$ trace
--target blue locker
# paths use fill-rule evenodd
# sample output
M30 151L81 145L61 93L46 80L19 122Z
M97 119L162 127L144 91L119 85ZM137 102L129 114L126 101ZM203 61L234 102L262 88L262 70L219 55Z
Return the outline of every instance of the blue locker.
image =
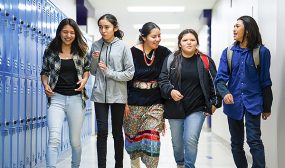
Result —
M17 168L24 168L24 162L25 158L24 160L25 152L25 134L23 130L23 125L19 124L17 128L16 127L17 135L17 158L18 156Z
M32 111L32 83L31 79L26 79L26 87L25 106L26 107L25 114L26 121L24 126L25 136L25 161L24 164L26 165L24 166L29 168L31 165L31 137L32 139L31 131L31 127L32 117L31 119Z
M45 160L46 158L46 154L47 138L47 129L46 116L44 116L41 124L42 138L41 145L43 146L41 147L42 151L41 154L42 152L42 160Z
M31 20L31 15L32 9L31 4L31 0L26 0L25 7L25 14L26 24L24 28L24 30L25 42L27 47L25 49L25 65L26 63L25 71L25 75L29 77L31 77L33 73L32 60L33 53L32 52L33 49L32 44L31 31L32 33Z
M19 81L19 96L18 94L19 100L19 104L18 119L21 125L23 125L26 119L25 108L26 110L26 79L22 78L20 78Z
M8 168L10 167L11 159L11 142L10 140L8 127L5 127L2 131L2 135L4 138L4 155L3 159L4 165L3 163L3 168Z
M3 35L4 39L3 44L3 52L4 62L3 60L4 66L4 71L10 73L12 72L12 65L11 60L12 62L11 47L11 42L10 44L11 38L11 31L10 24L11 18L10 20L11 14L11 8L10 1L8 0L4 0L4 13L2 21L3 21Z
M33 167L36 163L36 154L37 156L36 147L36 130L37 112L37 84L36 80L32 80L32 113L30 125L31 129L31 166Z
M0 72L4 71L4 54L3 56L4 50L3 51L4 46L3 44L4 38L3 33L0 33ZM3 0L0 0L0 32L1 32L5 31L3 30L4 28L3 19L4 15L3 17L4 13L4 4Z
M12 115L11 119L12 119L11 121L13 125L18 125L16 124L20 121L18 121L19 113L18 115L19 111L19 78L17 77L12 77L12 103L11 101L12 105L12 112L11 110Z
M3 161L4 157L3 159L4 155L4 148L3 150L4 142L4 137L2 135L2 124L0 124L0 135L1 133L0 138L0 167L4 167L3 164L4 164Z
M37 128L36 142L37 145L36 152L37 153L36 160L38 164L42 159L42 151L41 146L42 136L41 128L42 114L42 95L43 97L42 92L43 89L40 81L37 81L37 115L36 130Z
M5 118L5 123L7 127L10 125L12 117L12 110L11 108L12 104L11 100L12 96L12 84L11 77L7 75L5 76L4 77L4 91L5 89L4 98L4 106L5 116L4 114Z
M31 34L30 38L31 46L33 46L34 47L30 47L30 51L29 55L31 58L32 74L30 75L34 78L36 78L37 74L37 43L36 45L37 39L37 6L37 0L31 0L31 19ZM26 56L28 56L27 54Z
M5 93L4 86L4 79L3 74L2 76L0 72L0 105L1 103L0 110L0 126L1 124L0 129L1 132L1 129L4 124L5 117L3 116L5 116L4 107L4 91Z
M19 16L19 25L18 29L19 47L18 51L19 55L19 75L23 77L25 76L26 60L25 61L26 47L26 39L24 31L26 26L25 11L26 7L25 2L26 4L26 0L19 0L19 12L18 10Z
M11 143L11 160L10 167L12 168L16 168L17 166L18 159L17 150L17 140L16 125L13 125L13 126L9 128L10 139Z
M37 63L36 62L37 68L37 76L39 79L40 75L42 60L42 40L43 36L42 23L42 13L43 7L42 9L42 4L41 0L37 0L37 12L36 10L37 18L37 22L36 22L38 30L37 35L37 42L36 40L37 45L36 49L37 51L37 55L36 59Z
M0 142L0 166L3 167L3 163L4 149L3 151L4 143L3 145L4 141L4 137L2 135L2 129L4 126L3 127L4 117L4 105L3 107L4 101L4 82L3 77L0 72L0 105L1 103L0 112L0 132L1 130L0 135L1 133L0 139L1 137Z
M18 28L19 13L18 6L18 0L14 0L10 1L12 11L11 16L10 24L11 38L11 48L10 46L12 61L12 73L16 75L20 74L19 73L19 50L18 52L19 45Z
M26 144L25 140L25 136L24 127L26 120L25 112L26 106L26 83L26 79L22 78L20 78L19 81L19 102L18 123L18 129L17 127L18 135L18 166L19 168L23 168L24 167L25 159L25 144Z

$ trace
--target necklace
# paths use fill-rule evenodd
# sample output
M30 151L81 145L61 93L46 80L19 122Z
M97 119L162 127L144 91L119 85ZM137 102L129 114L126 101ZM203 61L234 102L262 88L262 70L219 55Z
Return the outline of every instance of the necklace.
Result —
M155 51L154 49L152 53L151 56L145 53L144 45L142 45L143 52L144 58L144 60L147 66L151 66L152 65L154 61L156 49Z

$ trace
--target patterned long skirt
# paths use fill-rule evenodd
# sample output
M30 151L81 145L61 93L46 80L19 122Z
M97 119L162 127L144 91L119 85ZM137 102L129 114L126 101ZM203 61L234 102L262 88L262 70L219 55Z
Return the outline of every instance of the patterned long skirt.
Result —
M124 119L125 144L125 147L132 160L140 157L142 162L148 167L156 168L158 164L160 151L160 133L164 128L163 109L163 105L159 104L156 104L151 106L129 106L130 110L128 117Z

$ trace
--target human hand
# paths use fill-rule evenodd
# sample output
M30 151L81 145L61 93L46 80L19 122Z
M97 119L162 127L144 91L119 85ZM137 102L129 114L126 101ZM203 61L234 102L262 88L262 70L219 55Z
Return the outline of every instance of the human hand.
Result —
M174 101L178 101L182 99L183 99L183 95L177 90L173 89L171 92L171 96Z
M269 112L263 112L262 115L262 119L265 120L272 114Z
M44 84L44 88L45 94L49 97L50 97L54 95L54 93L48 84L46 84L45 86Z
M130 109L127 103L125 106L124 113L124 117L127 118L130 113Z
M76 89L74 90L77 91L82 91L84 89L86 82L87 84L87 79L82 79L78 81L77 84L78 85L80 86Z
M232 94L229 93L225 95L223 99L226 105L227 104L234 104L234 100Z
M95 51L92 53L92 57L96 59L98 59L100 55L100 51Z
M106 64L102 61L101 60L98 64L99 67L101 71L105 74L106 73L108 69Z

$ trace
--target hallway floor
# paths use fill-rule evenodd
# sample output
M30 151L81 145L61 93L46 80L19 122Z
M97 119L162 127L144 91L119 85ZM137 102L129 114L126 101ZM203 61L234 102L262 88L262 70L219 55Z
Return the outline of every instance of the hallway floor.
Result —
M231 168L235 167L232 157L229 145L226 145L227 143L220 141L216 136L209 132L202 130L198 150L198 154L196 164L196 168ZM161 137L161 145L162 143L161 150L160 159L158 168L176 168L176 164L173 156L173 152L172 148L170 130L169 132L169 125L165 135ZM83 147L82 156L81 168L97 168L97 163L96 140L96 136L91 136L90 141L86 142ZM113 139L111 134L109 134L108 139L107 168L114 168L114 160ZM70 168L70 152L65 152L61 158L59 159L58 168ZM130 163L129 156L125 150L124 161L124 168L130 168ZM140 168L146 168L142 163Z

